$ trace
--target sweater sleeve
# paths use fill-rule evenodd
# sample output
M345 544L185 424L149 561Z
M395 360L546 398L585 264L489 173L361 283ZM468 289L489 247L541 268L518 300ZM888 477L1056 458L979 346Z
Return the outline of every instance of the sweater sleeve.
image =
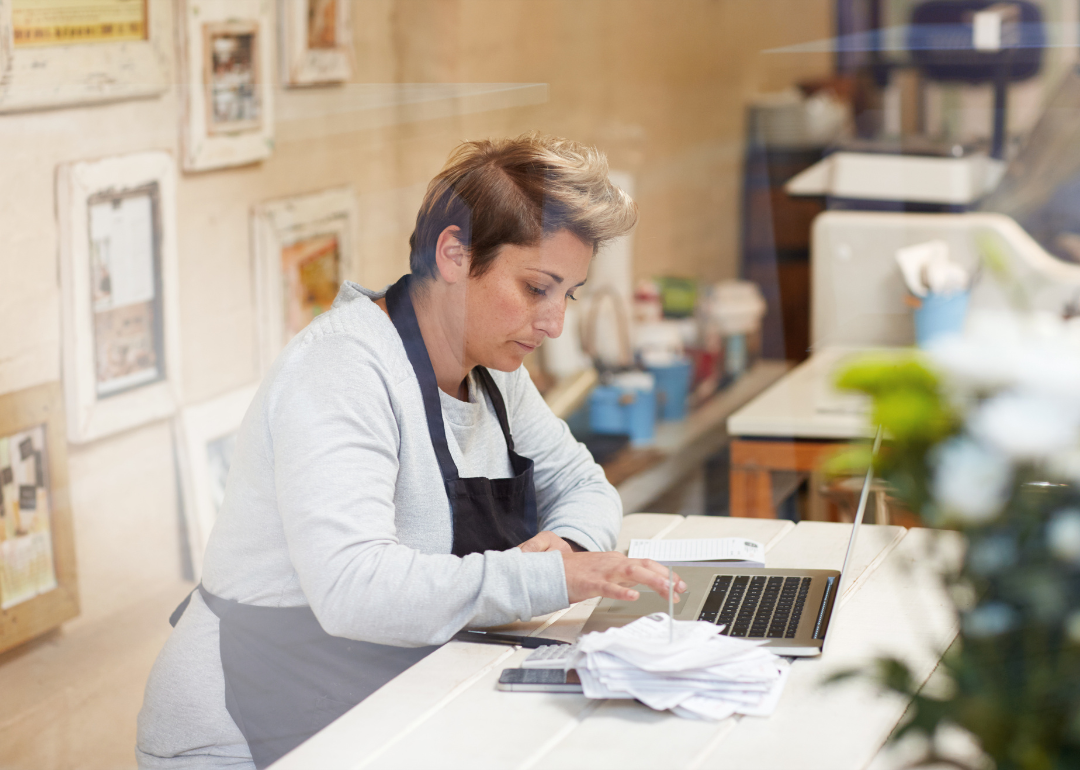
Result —
M622 504L619 496L585 446L573 437L565 421L555 416L536 388L524 366L506 377L514 400L509 408L511 427L517 452L533 460L540 528L576 542L590 551L607 551L615 547L622 520Z
M328 334L308 341L281 374L267 404L277 502L290 559L307 600L326 632L336 636L404 646L442 643L466 625L491 626L544 614L568 605L561 555L554 553L526 554L517 549L458 557L450 554L421 553L398 542L394 517L422 513L394 510L399 464L400 431L389 391L397 385L372 352L351 336Z

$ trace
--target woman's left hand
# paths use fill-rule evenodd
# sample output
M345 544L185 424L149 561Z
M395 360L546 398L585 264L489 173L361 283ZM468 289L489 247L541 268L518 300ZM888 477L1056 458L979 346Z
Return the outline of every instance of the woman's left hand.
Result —
M573 553L574 551L570 543L550 531L541 531L536 535L518 546L524 552L532 552L559 551L565 553Z

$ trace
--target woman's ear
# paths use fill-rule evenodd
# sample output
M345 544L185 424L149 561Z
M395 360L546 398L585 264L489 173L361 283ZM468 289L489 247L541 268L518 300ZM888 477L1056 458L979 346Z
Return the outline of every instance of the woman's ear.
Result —
M470 262L467 250L459 239L461 229L456 226L448 226L440 234L436 243L435 256L436 266L442 279L448 283L453 284L466 279L468 275Z

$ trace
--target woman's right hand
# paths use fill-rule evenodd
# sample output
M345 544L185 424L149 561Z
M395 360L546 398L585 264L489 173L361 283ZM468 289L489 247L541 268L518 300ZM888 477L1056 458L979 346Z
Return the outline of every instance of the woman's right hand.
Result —
M640 593L630 587L643 584L665 597L668 593L668 568L650 559L631 559L618 552L590 552L568 553L562 552L569 602L574 603L598 596L619 600L630 601L638 600ZM676 593L674 601L679 602L679 594L687 591L687 586L676 574L672 574Z

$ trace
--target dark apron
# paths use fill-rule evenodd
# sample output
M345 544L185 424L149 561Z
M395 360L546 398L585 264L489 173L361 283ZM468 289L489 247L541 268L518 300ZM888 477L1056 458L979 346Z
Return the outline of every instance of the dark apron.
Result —
M264 769L438 647L404 648L334 637L324 631L309 606L279 608L248 605L212 595L200 584L197 589L208 607L219 619L220 652L224 676L226 708L248 743L256 767ZM386 297L388 312L404 344L421 389L429 434L441 471L452 514L453 555L511 549L538 533L538 526L532 461L515 453L503 399L489 372L481 366L475 370L496 411L506 442L514 477L505 479L461 478L447 446L438 387L408 292L408 274L388 289ZM174 612L169 621L175 626L190 600L190 595Z

